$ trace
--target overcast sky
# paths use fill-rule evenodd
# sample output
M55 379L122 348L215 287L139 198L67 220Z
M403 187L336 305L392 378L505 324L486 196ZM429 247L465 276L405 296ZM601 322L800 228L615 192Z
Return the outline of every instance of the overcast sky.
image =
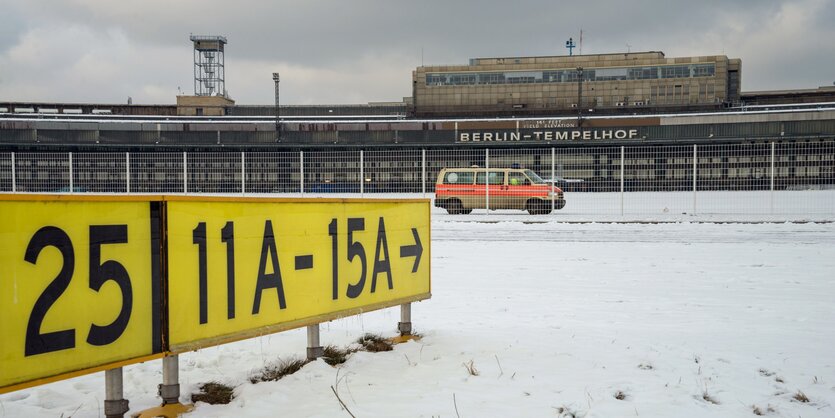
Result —
M193 94L193 55L189 34L226 36L226 88L237 104L269 104L274 102L272 72L281 72L281 104L325 104L397 101L411 94L411 71L419 65L464 64L472 57L547 55L566 55L565 41L583 31L582 54L634 51L663 51L669 57L724 54L742 60L742 87L744 91L804 88L832 85L835 80L835 0L721 0L677 1L647 0L564 1L354 0L153 0L131 1L91 0L0 0L0 101L32 101L122 103L132 96L134 103L173 104L180 88L184 94Z

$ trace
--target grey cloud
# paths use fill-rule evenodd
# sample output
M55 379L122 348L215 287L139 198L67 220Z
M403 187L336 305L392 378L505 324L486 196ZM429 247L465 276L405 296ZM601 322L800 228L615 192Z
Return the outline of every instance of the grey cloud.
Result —
M93 85L97 80L72 80L78 73L39 73L52 88L0 85L0 97L27 92L62 91L58 82L86 85L68 90L99 101L122 100L124 95L139 90L136 100L162 100L166 91L191 90L191 49L188 33L227 35L227 88L240 103L270 103L273 95L269 73L281 68L286 103L397 100L410 93L410 70L421 63L421 50L426 65L466 63L470 57L491 56L565 54L564 41L584 30L583 53L596 53L661 49L669 56L724 54L743 59L743 89L752 90L776 88L808 88L832 82L835 7L830 0L657 1L653 0L572 2L536 0L515 2L430 0L419 2L373 0L335 1L274 1L244 0L235 2L148 0L141 2L117 2L98 0L72 0L43 2L7 2L12 12L0 18L0 23L11 22L0 31L0 69L9 74L28 70L9 56L8 51L36 29L48 27L85 27L92 33L103 34L114 31L125 35L121 46L145 57L139 61L115 52L109 65L123 69L130 82L106 88ZM88 49L115 47L112 42L94 40L74 46L79 57ZM796 23L783 15L805 9L816 10ZM23 84L39 82L32 77L3 74L2 79L12 78ZM97 49L96 59L109 59ZM165 63L152 54L164 53ZM78 59L78 70L86 64Z

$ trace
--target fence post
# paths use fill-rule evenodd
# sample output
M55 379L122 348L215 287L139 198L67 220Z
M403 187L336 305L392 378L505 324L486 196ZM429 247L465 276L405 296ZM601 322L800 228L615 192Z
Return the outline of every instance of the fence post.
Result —
M69 151L69 192L71 195L74 191L73 170L73 153Z
M306 356L307 360L314 360L324 355L324 350L320 342L320 331L319 324L307 326L307 345Z
M489 215L489 197L490 199L489 192L489 148L486 148L485 151L485 204L486 214Z
M426 149L422 149L422 161L421 165L422 169L421 182L422 197L426 198Z
M693 193L693 213L695 216L697 209L697 144L693 144L693 183L692 187Z
M15 152L12 152L11 155L12 180L12 192L16 192L16 161Z
M556 178L555 175L555 149L553 146L551 149L551 176L552 183L550 186L552 190L555 183ZM555 209L555 199L551 198L551 211L553 212Z
M187 184L187 152L183 152L183 193L186 194L188 193Z
M126 152L126 193L130 193L130 152Z
M361 197L365 196L364 195L364 154L363 150L358 151L360 152L359 157L360 157L359 161L360 175L359 174L360 188L359 186Z
M621 146L620 170L620 208L621 216L625 215L624 214L624 183L625 151L625 147Z
M770 212L773 216L774 212L774 199L775 173L775 142L771 141L771 165L770 188Z
M304 196L304 152L300 150L300 191L302 196Z
M246 177L245 162L245 152L241 151L241 191L242 195L245 194Z
M123 367L119 367L105 371L105 388L104 413L107 418L121 418L129 409L129 401L123 398Z

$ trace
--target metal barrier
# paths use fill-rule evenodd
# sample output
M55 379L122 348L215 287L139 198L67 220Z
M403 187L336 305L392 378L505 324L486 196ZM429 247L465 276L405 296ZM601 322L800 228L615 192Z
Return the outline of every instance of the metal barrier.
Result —
M0 153L0 192L29 193L97 193L266 194L282 196L322 196L389 197L396 195L431 197L440 169L457 167L519 167L531 169L544 179L551 181L566 193L567 207L555 213L594 215L708 214L835 215L835 141L717 144L559 147L519 149L509 148L428 149L252 152L56 153Z

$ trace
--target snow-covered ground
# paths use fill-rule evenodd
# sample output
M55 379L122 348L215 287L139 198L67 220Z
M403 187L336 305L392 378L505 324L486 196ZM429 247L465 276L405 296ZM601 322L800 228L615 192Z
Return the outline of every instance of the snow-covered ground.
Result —
M767 417L834 417L835 408L835 223L564 223L559 216L531 216L516 212L451 217L435 210L432 225L432 299L413 305L412 320L422 339L398 345L391 353L354 353L344 365L333 368L320 360L277 382L250 384L248 378L266 364L304 354L306 335L302 329L184 354L179 360L183 402L202 382L219 381L235 386L235 400L229 405L198 404L191 417L349 417L330 387L334 388L355 417L748 417L757 406ZM0 417L103 416L104 373L98 373L0 396ZM322 324L322 344L348 345L366 331L394 337L400 310L393 308ZM125 367L125 393L133 412L157 405L156 385L162 381L160 360ZM808 404L792 400L799 391L809 398ZM471 375L464 364L472 362L479 375Z
M593 193L589 192L565 192L566 206L539 220L558 220L572 222L603 221L608 222L645 222L718 221L722 222L757 221L835 221L835 190L796 190L792 191L711 191L683 192L628 192L622 194L618 192ZM306 193L307 197L425 198L434 198L433 193L419 194L314 194ZM520 215L522 211L488 211L476 209L473 215ZM280 197L299 197L299 194L285 194ZM436 212L442 214L446 212L440 209Z

